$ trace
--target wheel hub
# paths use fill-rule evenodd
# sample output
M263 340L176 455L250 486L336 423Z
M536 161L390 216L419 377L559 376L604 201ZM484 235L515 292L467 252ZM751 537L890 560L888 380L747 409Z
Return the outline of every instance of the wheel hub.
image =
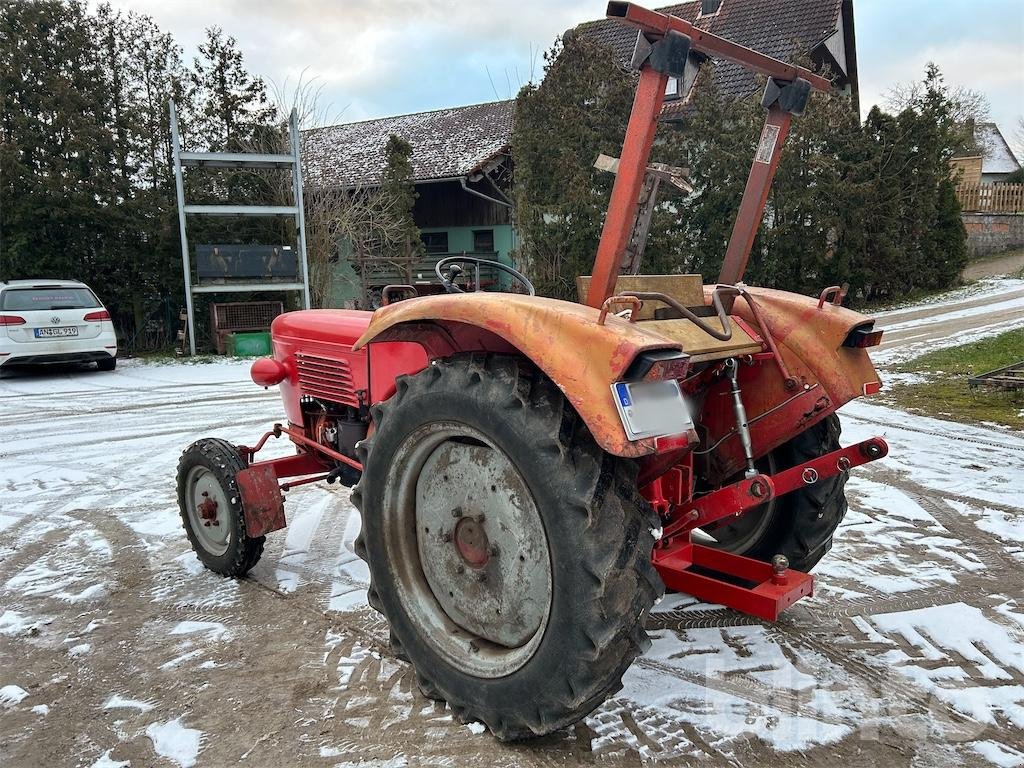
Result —
M213 473L204 466L196 466L191 469L187 476L185 502L191 528L195 534L199 544L211 554L221 555L228 549L231 524L221 525L219 514L223 509L226 514L230 507L226 494Z
M425 458L415 488L416 535L419 558L427 584L447 618L474 637L472 644L479 649L481 640L505 649L516 649L529 643L540 631L546 619L552 594L550 560L545 531L526 483L505 454L487 445L449 439L439 442Z
M490 557L490 543L483 525L470 517L461 517L455 526L454 542L459 554L466 564L473 568L482 568L486 566Z
M209 497L209 491L203 491L202 495L205 499L199 504L198 508L205 527L214 526L219 526L219 522L217 519L217 513L218 505L216 501Z

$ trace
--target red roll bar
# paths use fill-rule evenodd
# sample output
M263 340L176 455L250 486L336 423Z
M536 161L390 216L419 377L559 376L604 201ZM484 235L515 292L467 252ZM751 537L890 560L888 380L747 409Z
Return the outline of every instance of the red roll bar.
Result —
M718 280L719 284L734 284L740 281L744 272L793 115L801 112L804 99L795 98L796 106L780 97L786 87L800 82L806 90L826 91L832 86L829 80L804 68L788 64L701 29L682 19L626 2L609 2L606 15L637 27L648 44L654 45L669 36L685 36L690 50L731 61L770 78L764 101L768 114ZM640 61L640 75L609 206L596 257L586 303L598 309L613 294L625 251L629 244L645 173L662 107L669 74L646 60Z

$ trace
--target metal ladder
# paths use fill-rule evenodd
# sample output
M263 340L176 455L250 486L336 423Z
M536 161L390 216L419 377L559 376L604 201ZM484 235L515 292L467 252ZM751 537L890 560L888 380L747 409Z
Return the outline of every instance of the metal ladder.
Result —
M310 299L303 199L303 186L297 111L292 109L289 119L289 134L290 154L278 154L209 152L185 152L181 148L176 107L172 100L170 104L170 117L187 319L187 335L189 351L193 357L196 353L193 296L199 293L221 293L285 291L301 291L304 308L310 309ZM300 281L289 283L258 283L254 282L193 286L191 276L191 263L187 232L187 219L189 215L244 217L267 217L290 216L294 218L299 256ZM183 173L184 167L207 168L245 168L286 170L291 172L294 204L282 206L258 205L199 205L186 203L184 194Z

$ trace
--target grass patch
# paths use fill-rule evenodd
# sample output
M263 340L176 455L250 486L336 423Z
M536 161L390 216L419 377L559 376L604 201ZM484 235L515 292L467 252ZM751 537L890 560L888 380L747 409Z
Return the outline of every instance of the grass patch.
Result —
M967 378L1024 360L1024 328L968 344L934 351L894 367L897 372L922 374L926 378L922 383L898 384L883 392L885 400L905 410L939 418L967 423L989 422L1024 431L1024 390L1007 391L983 387L971 388Z
M1018 329L960 346L940 349L910 360L896 367L897 372L929 372L971 376L980 374L1024 360L1024 329Z

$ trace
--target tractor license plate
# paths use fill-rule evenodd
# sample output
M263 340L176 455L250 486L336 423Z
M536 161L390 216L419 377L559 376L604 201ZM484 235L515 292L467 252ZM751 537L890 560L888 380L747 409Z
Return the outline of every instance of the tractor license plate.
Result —
M648 382L619 382L612 384L612 391L627 437L631 440L657 436L668 436L682 434L693 428L692 418L679 386L675 380Z
M36 338L65 337L77 337L79 332L78 327L48 327L46 328L38 328L34 329L34 334Z

